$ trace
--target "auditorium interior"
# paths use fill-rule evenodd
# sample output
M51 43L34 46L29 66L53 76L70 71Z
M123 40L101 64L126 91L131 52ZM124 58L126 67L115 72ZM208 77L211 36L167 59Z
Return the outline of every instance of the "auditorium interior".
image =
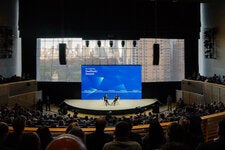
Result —
M118 115L146 113L167 111L167 96L172 95L174 109L176 108L181 97L186 104L207 104L215 102L225 102L225 70L224 66L225 60L225 2L221 0L102 0L95 1L85 0L80 1L70 0L1 0L0 5L0 100L0 105L8 105L12 107L20 103L24 107L36 108L39 99L45 100L50 97L52 110L57 111L58 107L67 106L69 100L76 101L75 106L70 105L66 108L70 110L70 115L75 115L79 112L89 114L95 112L94 115L103 114L107 116L114 114ZM109 63L124 65L142 65L141 100L153 100L154 106L151 102L140 108L141 104L133 103L131 108L120 109L120 105L128 105L119 100L118 104L107 106L99 99L93 104L88 102L79 108L77 103L82 102L82 84L80 78L76 76L81 65L112 65ZM216 137L216 124L225 116L225 112L219 112L218 114L202 116L204 137L208 141ZM54 47L64 40L68 41L67 46L72 45L71 52L65 56L64 61L59 58L60 53L54 56ZM148 123L140 126L136 125L133 130L143 135L148 127ZM155 43L158 43L158 63L154 63L153 52ZM57 134L65 132L66 128L59 128L53 125L51 131ZM88 133L94 132L93 123L91 127L83 126L83 132ZM90 53L84 56L83 50L89 49L98 49ZM169 123L163 121L162 125L165 132ZM109 127L106 132L113 133L115 127ZM36 127L27 127L26 131L35 131ZM51 77L46 76L45 72L51 72ZM57 65L53 64L53 57L57 60ZM100 107L96 109L91 106L99 104ZM61 68L63 76L57 73ZM47 108L43 105L43 110L47 113ZM64 70L70 73L63 75ZM50 50L45 53L41 49ZM48 48L47 42L52 43ZM54 71L54 67L59 70ZM11 125L9 130L13 130ZM102 48L106 51L101 52ZM73 44L77 42L82 44ZM162 107L157 109L158 105Z

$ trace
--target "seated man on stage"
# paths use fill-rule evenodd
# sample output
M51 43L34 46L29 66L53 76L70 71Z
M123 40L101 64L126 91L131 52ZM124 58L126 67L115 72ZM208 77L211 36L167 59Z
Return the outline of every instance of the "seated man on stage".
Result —
M108 98L108 94L105 94L103 98L106 106L109 105Z
M119 98L118 94L116 94L112 103L114 105L115 105Z

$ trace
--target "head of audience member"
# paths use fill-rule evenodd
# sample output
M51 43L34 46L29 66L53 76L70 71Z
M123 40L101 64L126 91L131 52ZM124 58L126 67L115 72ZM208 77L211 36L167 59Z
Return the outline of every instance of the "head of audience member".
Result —
M85 143L85 134L79 126L74 126L69 132L69 134L71 134L78 137Z
M165 144L161 147L161 150L188 150L182 143L174 142L170 142Z
M104 130L106 126L107 123L104 117L100 117L96 119L95 124L96 132L104 132Z
M181 117L179 121L179 123L183 128L185 131L186 132L190 132L190 120L189 119L185 117Z
M2 122L0 122L0 145L3 143L6 138L9 131L8 125L6 123Z
M158 143L164 143L165 141L165 139L163 129L159 122L157 121L159 120L154 119L152 120L150 120L149 129L149 137L153 140Z
M53 139L52 135L48 127L44 126L40 127L39 127L36 132L40 138L41 146L42 149L44 150L46 147Z
M130 132L130 128L129 124L125 121L121 121L117 123L115 129L115 136L117 140L122 139L120 138L125 139L127 138L128 139Z
M24 130L25 126L26 123L25 118L24 116L19 116L15 118L14 119L12 125L15 133L21 134Z
M128 118L124 118L124 122L125 120L128 124L131 131L133 127L133 124L131 120L131 119Z
M168 128L167 133L169 142L176 142L183 143L184 141L184 130L182 126L177 123L171 123Z
M47 150L86 150L86 147L82 141L77 137L71 134L62 134L58 136L53 139L48 145L46 149Z
M70 123L66 129L66 132L64 133L69 133L72 128L78 126L79 126L78 122L74 122Z
M41 145L39 135L38 137L37 133L33 132L25 132L23 133L22 133L21 137L20 137L18 146L18 150L39 150L41 149Z
M225 138L225 118L221 120L218 124L218 136L221 138Z

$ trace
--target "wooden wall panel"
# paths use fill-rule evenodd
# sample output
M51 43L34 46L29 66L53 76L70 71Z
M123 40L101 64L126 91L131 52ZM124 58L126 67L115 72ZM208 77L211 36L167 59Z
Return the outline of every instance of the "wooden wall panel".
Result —
M217 86L213 86L212 91L212 100L218 102L219 102L219 99L220 95L219 97L220 91L221 88Z
M16 103L26 108L31 108L35 106L36 96L36 90L35 92L31 92L18 95L10 97L8 101L8 105L9 107L13 107Z
M212 85L210 84L205 84L204 89L204 99L206 103L211 103L212 101L212 96L213 98L212 91Z
M6 84L0 84L0 105L2 105L7 104L9 95L9 86Z
M181 85L181 89L185 91L194 92L194 93L203 94L203 82L199 81L189 80L182 80Z
M183 97L184 103L189 104L194 104L192 103L200 104L204 104L204 96L200 94L195 93L186 91L183 91Z
M193 103L195 100L196 102L197 103L210 103L214 101L218 102L220 101L225 103L225 85L213 83L197 81L191 80L186 80L182 81L182 91L184 102L188 104ZM202 89L198 87L201 85L202 87L203 93L201 94L199 94L199 90ZM196 88L198 89L191 89L193 88L197 87ZM193 95L194 92L197 95ZM200 82L202 83L200 84L199 82ZM192 93L187 93L190 92ZM198 97L195 97L196 96Z
M225 103L225 88L220 88L219 100L224 103Z
M34 80L30 80L26 81L23 81L19 82L9 83L9 96L12 96L28 92L37 91L37 82Z
M189 104L190 104L190 97L189 92L185 91L183 91L183 99L184 103Z

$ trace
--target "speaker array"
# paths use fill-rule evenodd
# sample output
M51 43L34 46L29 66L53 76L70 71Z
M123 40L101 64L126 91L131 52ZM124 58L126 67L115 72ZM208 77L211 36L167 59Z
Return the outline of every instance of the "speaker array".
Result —
M153 65L159 65L159 59L160 55L159 50L159 44L155 43L154 45L153 43Z
M66 63L66 44L64 43L60 43L59 46L59 61L60 65L66 65L67 61Z

